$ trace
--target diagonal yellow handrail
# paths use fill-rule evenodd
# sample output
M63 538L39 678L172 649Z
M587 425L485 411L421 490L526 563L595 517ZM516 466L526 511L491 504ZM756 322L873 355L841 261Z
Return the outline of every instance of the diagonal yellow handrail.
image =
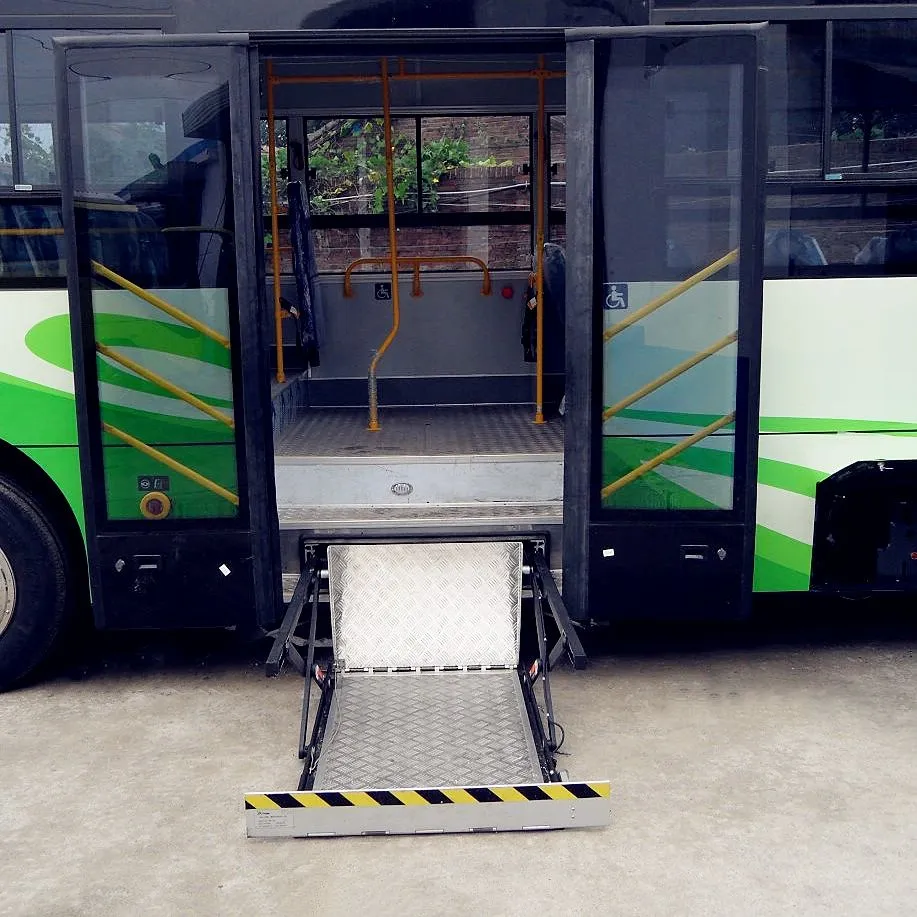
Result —
M174 459L166 454L112 425L102 421L102 427L104 431L151 458L160 462L179 474L198 484L216 495L237 507L241 504L238 495Z
M660 465L677 456L698 442L734 422L736 417L735 412L731 412L654 457L608 485L602 488L601 493L602 499L606 499L629 484L653 470Z
M96 342L96 351L152 383L162 388L181 400L234 430L234 419L186 390L181 388L164 377L145 367L130 358L103 344Z
M121 288L135 295L149 304L225 347L230 349L230 342L229 338L180 309L118 274L99 262L92 260L92 267L93 271Z
M739 259L739 250L735 249L699 271L648 303L619 323L605 330L603 339L606 343L625 330L692 288Z
M634 392L603 411L603 421L607 421L637 401L648 395L733 343L737 342L738 332L733 332L717 341L646 384Z

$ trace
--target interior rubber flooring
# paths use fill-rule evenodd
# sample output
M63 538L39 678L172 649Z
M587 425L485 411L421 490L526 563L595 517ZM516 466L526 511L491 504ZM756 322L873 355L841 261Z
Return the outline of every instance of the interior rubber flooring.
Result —
M542 425L534 424L534 409L529 406L459 406L432 408L384 408L380 410L381 431L371 432L367 430L368 414L366 409L317 409L305 411L280 434L274 446L278 456L312 455L317 456L365 456L390 455L413 456L519 454L559 454L563 452L563 418L555 416Z

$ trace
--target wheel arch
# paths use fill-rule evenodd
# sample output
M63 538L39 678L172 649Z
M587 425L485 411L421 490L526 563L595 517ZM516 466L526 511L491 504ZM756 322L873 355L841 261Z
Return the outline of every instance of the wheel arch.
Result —
M58 485L39 463L19 449L0 438L0 475L8 480L38 506L52 526L66 553L69 570L73 577L74 598L80 607L89 608L88 564L85 539L74 509Z

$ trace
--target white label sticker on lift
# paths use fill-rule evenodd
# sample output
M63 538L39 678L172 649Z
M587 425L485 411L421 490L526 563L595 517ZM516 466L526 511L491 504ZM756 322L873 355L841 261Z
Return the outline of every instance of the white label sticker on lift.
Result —
M288 831L294 829L294 823L293 812L290 810L259 810L255 812L254 827L259 831Z
M615 556L615 548L604 548L602 554L604 558L611 558Z
M219 570L225 577L229 576L231 572L230 568L224 563L220 565Z

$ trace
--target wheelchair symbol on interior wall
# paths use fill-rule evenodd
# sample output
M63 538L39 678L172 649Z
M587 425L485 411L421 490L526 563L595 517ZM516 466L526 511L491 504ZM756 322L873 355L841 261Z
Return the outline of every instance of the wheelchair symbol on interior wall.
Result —
M604 308L606 310L624 310L628 309L628 287L626 283L605 283L606 293Z

